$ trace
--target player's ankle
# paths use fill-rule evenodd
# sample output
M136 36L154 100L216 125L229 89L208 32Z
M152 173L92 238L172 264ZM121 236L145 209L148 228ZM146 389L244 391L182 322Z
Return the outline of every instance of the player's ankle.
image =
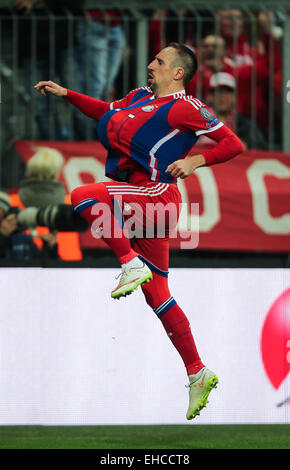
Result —
M188 376L192 375L196 375L206 366L199 360L195 362L191 364L190 364L186 367Z
M131 248L130 249L126 254L120 256L118 253L117 256L121 265L122 266L126 264L133 259L139 255Z
M194 374L190 374L188 375L190 383L191 383L199 379L201 376L205 368L205 366L201 368L198 372Z

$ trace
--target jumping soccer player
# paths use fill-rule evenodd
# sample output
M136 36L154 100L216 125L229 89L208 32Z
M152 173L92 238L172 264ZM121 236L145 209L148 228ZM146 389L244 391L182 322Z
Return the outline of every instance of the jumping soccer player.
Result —
M194 418L207 403L209 393L218 383L217 376L204 365L199 356L187 317L171 295L168 285L169 241L171 226L170 217L164 218L164 236L158 236L158 212L151 211L149 219L142 216L148 206L169 204L176 208L177 218L181 200L176 179L190 176L196 168L226 161L243 151L243 146L238 137L213 115L207 106L197 99L186 95L184 89L196 72L198 62L193 52L183 44L171 43L166 48L162 49L148 66L148 87L143 87L132 91L123 99L109 103L83 95L62 87L50 81L41 81L35 85L36 90L44 95L48 92L65 99L91 118L98 120L98 137L108 151L105 172L114 182L91 184L74 189L71 198L73 208L93 226L99 216L97 209L101 203L110 209L110 227L102 230L103 239L118 257L122 268L119 285L112 291L112 297L118 299L131 293L140 285L147 302L161 321L167 334L183 360L189 379L189 404L186 416L188 420ZM149 220L154 228L154 237L135 238L130 240L126 233L126 210L137 204L141 212L136 223L145 227ZM206 134L218 143L214 148L194 156L186 156L201 134Z

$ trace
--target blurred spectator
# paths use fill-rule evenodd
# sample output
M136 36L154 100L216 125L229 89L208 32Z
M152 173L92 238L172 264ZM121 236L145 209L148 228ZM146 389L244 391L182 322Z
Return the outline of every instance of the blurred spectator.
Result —
M208 94L210 78L215 73L224 71L225 72L233 74L234 72L232 64L226 59L226 44L224 39L220 36L211 34L204 37L201 42L197 51L198 63L198 72L185 88L188 95L197 96L201 99L205 99Z
M281 124L281 111L282 89L282 57L279 39L281 32L275 25L275 17L273 11L259 11L257 15L258 25L257 32L258 30L257 45L258 52L263 58L263 69L262 67L263 79L261 83L263 103L269 104L256 113L257 115L257 120L262 129L263 129L267 132L269 124L269 105L271 97L275 103L273 103L274 111L273 121L275 125L274 129L281 129L280 122ZM280 135L275 138L279 139Z
M122 56L125 44L125 39L122 25L121 12L117 10L107 10L89 9L76 24L76 65L81 72L76 75L75 88L78 92L86 94L97 99L110 100L113 89L114 83L120 68ZM81 113L76 113L76 121L75 136L76 140L95 140L96 136L96 125L94 120L89 120Z
M25 175L24 179L20 182L19 189L19 197L24 206L28 207L29 206L44 207L48 205L64 203L65 199L65 188L63 183L58 180L60 174L64 163L64 159L62 155L58 150L48 147L38 147L33 155L27 163Z
M33 84L46 77L53 79L60 79L67 83L71 80L69 69L69 60L73 58L73 42L69 50L68 38L68 16L66 19L66 10L75 11L78 7L78 2L74 0L63 0L59 2L55 0L13 0L13 12L18 15L18 41L19 63L23 73L26 90L32 90ZM60 116L51 97L47 96L45 100L32 99L35 113L36 139L41 140L68 140L68 128L66 123Z
M191 48L196 48L195 39L196 23L194 15L189 11L185 9L180 9L173 12L167 9L157 9L152 14L149 22L148 45L150 60L164 47L171 42L182 42ZM181 34L183 38L180 38Z
M164 22L169 12L165 9L156 9L153 13L150 19L149 24L148 40L149 58L151 59L157 55L161 48L165 46L168 41L165 38L165 29Z
M15 0L14 7L20 18L19 49L22 69L26 78L26 89L31 89L32 85L45 77L55 80L63 81L67 87L100 99L108 99L113 87L121 62L125 41L119 12L115 10L104 11L95 9L91 9L84 12L84 0L63 0L59 2L55 0ZM43 100L35 99L35 114L38 131L37 140L63 140L72 139L79 140L94 139L96 135L96 125L93 120L89 121L81 113L72 111L72 120L61 118L53 100L48 96ZM36 63L33 62L33 41L36 41ZM70 44L68 38L72 31Z
M79 241L78 232L84 231L88 228L88 224L79 215L74 212L69 199L66 195L64 183L58 180L64 163L64 158L59 150L49 147L37 147L34 154L27 163L25 175L19 186L19 202L23 210L18 216L18 220L23 228L33 229L42 234L49 230L55 234L57 229L58 251L60 258L68 260L78 260L82 259L82 254Z
M253 148L258 149L266 149L266 143L261 131L253 120L245 117L236 111L235 102L235 98L236 82L233 76L223 71L212 76L210 80L208 97L207 98L207 103L213 110L218 119L228 126L232 130L237 134L242 141L245 149L249 149ZM203 139L202 138L201 143L205 146L208 142Z
M10 259L25 260L47 257L50 258L58 258L56 237L56 233L50 233L44 234L40 237L43 243L41 251L36 245L31 234L25 233L19 229L17 218L18 209L14 207L10 207L10 199L6 191L0 190L0 258Z
M244 17L242 11L236 9L234 10L219 10L217 13L217 27L221 36L226 40L226 55L231 58L236 66L247 65L254 66L254 56L256 51L250 46L247 35L244 30Z
M257 50L250 45L249 40L245 31L244 16L241 10L235 9L233 10L219 10L217 13L217 27L226 44L226 49L225 53L227 62L232 68L232 73L235 77L237 81L237 106L240 113L246 116L250 117L254 114L260 114L261 109L265 110L266 104L263 99L261 85L263 78L263 74L257 75L264 65L260 63L260 56Z
M273 93L274 103L276 114L274 119L279 118L279 109L281 104L282 74L282 63L280 46L279 41L273 34L273 28L270 27L273 23L273 14L270 12L259 11L257 15L257 25L258 37L252 37L251 43L256 46L250 45L249 40L245 31L244 20L244 14L239 10L220 10L217 12L218 26L221 34L226 42L226 59L229 65L232 65L234 73L232 74L237 78L238 101L238 107L240 112L244 115L250 118L254 116L259 126L266 136L269 129L269 99L270 93Z

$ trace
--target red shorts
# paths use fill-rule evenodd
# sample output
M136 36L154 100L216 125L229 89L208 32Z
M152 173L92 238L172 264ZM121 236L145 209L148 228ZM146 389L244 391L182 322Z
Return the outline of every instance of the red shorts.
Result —
M138 184L111 182L103 183L106 187L112 200L119 200L124 213L126 213L126 205L129 205L129 209L135 209L134 204L138 206L143 216L137 218L143 226L144 232L144 238L137 237L131 238L131 245L133 249L160 270L167 273L169 261L169 246L170 232L176 225L180 212L181 196L176 184L162 183L157 183L144 179ZM150 224L149 237L145 236L148 231L148 221ZM164 207L168 209L161 214ZM125 214L125 224L130 215L126 218ZM159 224L162 216L162 225ZM159 207L156 211L156 203ZM153 212L153 205L155 208Z

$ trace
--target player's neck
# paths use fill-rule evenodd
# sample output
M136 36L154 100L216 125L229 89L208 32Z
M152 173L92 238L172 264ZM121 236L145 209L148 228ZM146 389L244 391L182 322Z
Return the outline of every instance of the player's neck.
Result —
M157 98L160 98L172 95L173 94L185 92L184 87L172 88L174 87L168 87L160 90L156 90L155 93L154 93Z

